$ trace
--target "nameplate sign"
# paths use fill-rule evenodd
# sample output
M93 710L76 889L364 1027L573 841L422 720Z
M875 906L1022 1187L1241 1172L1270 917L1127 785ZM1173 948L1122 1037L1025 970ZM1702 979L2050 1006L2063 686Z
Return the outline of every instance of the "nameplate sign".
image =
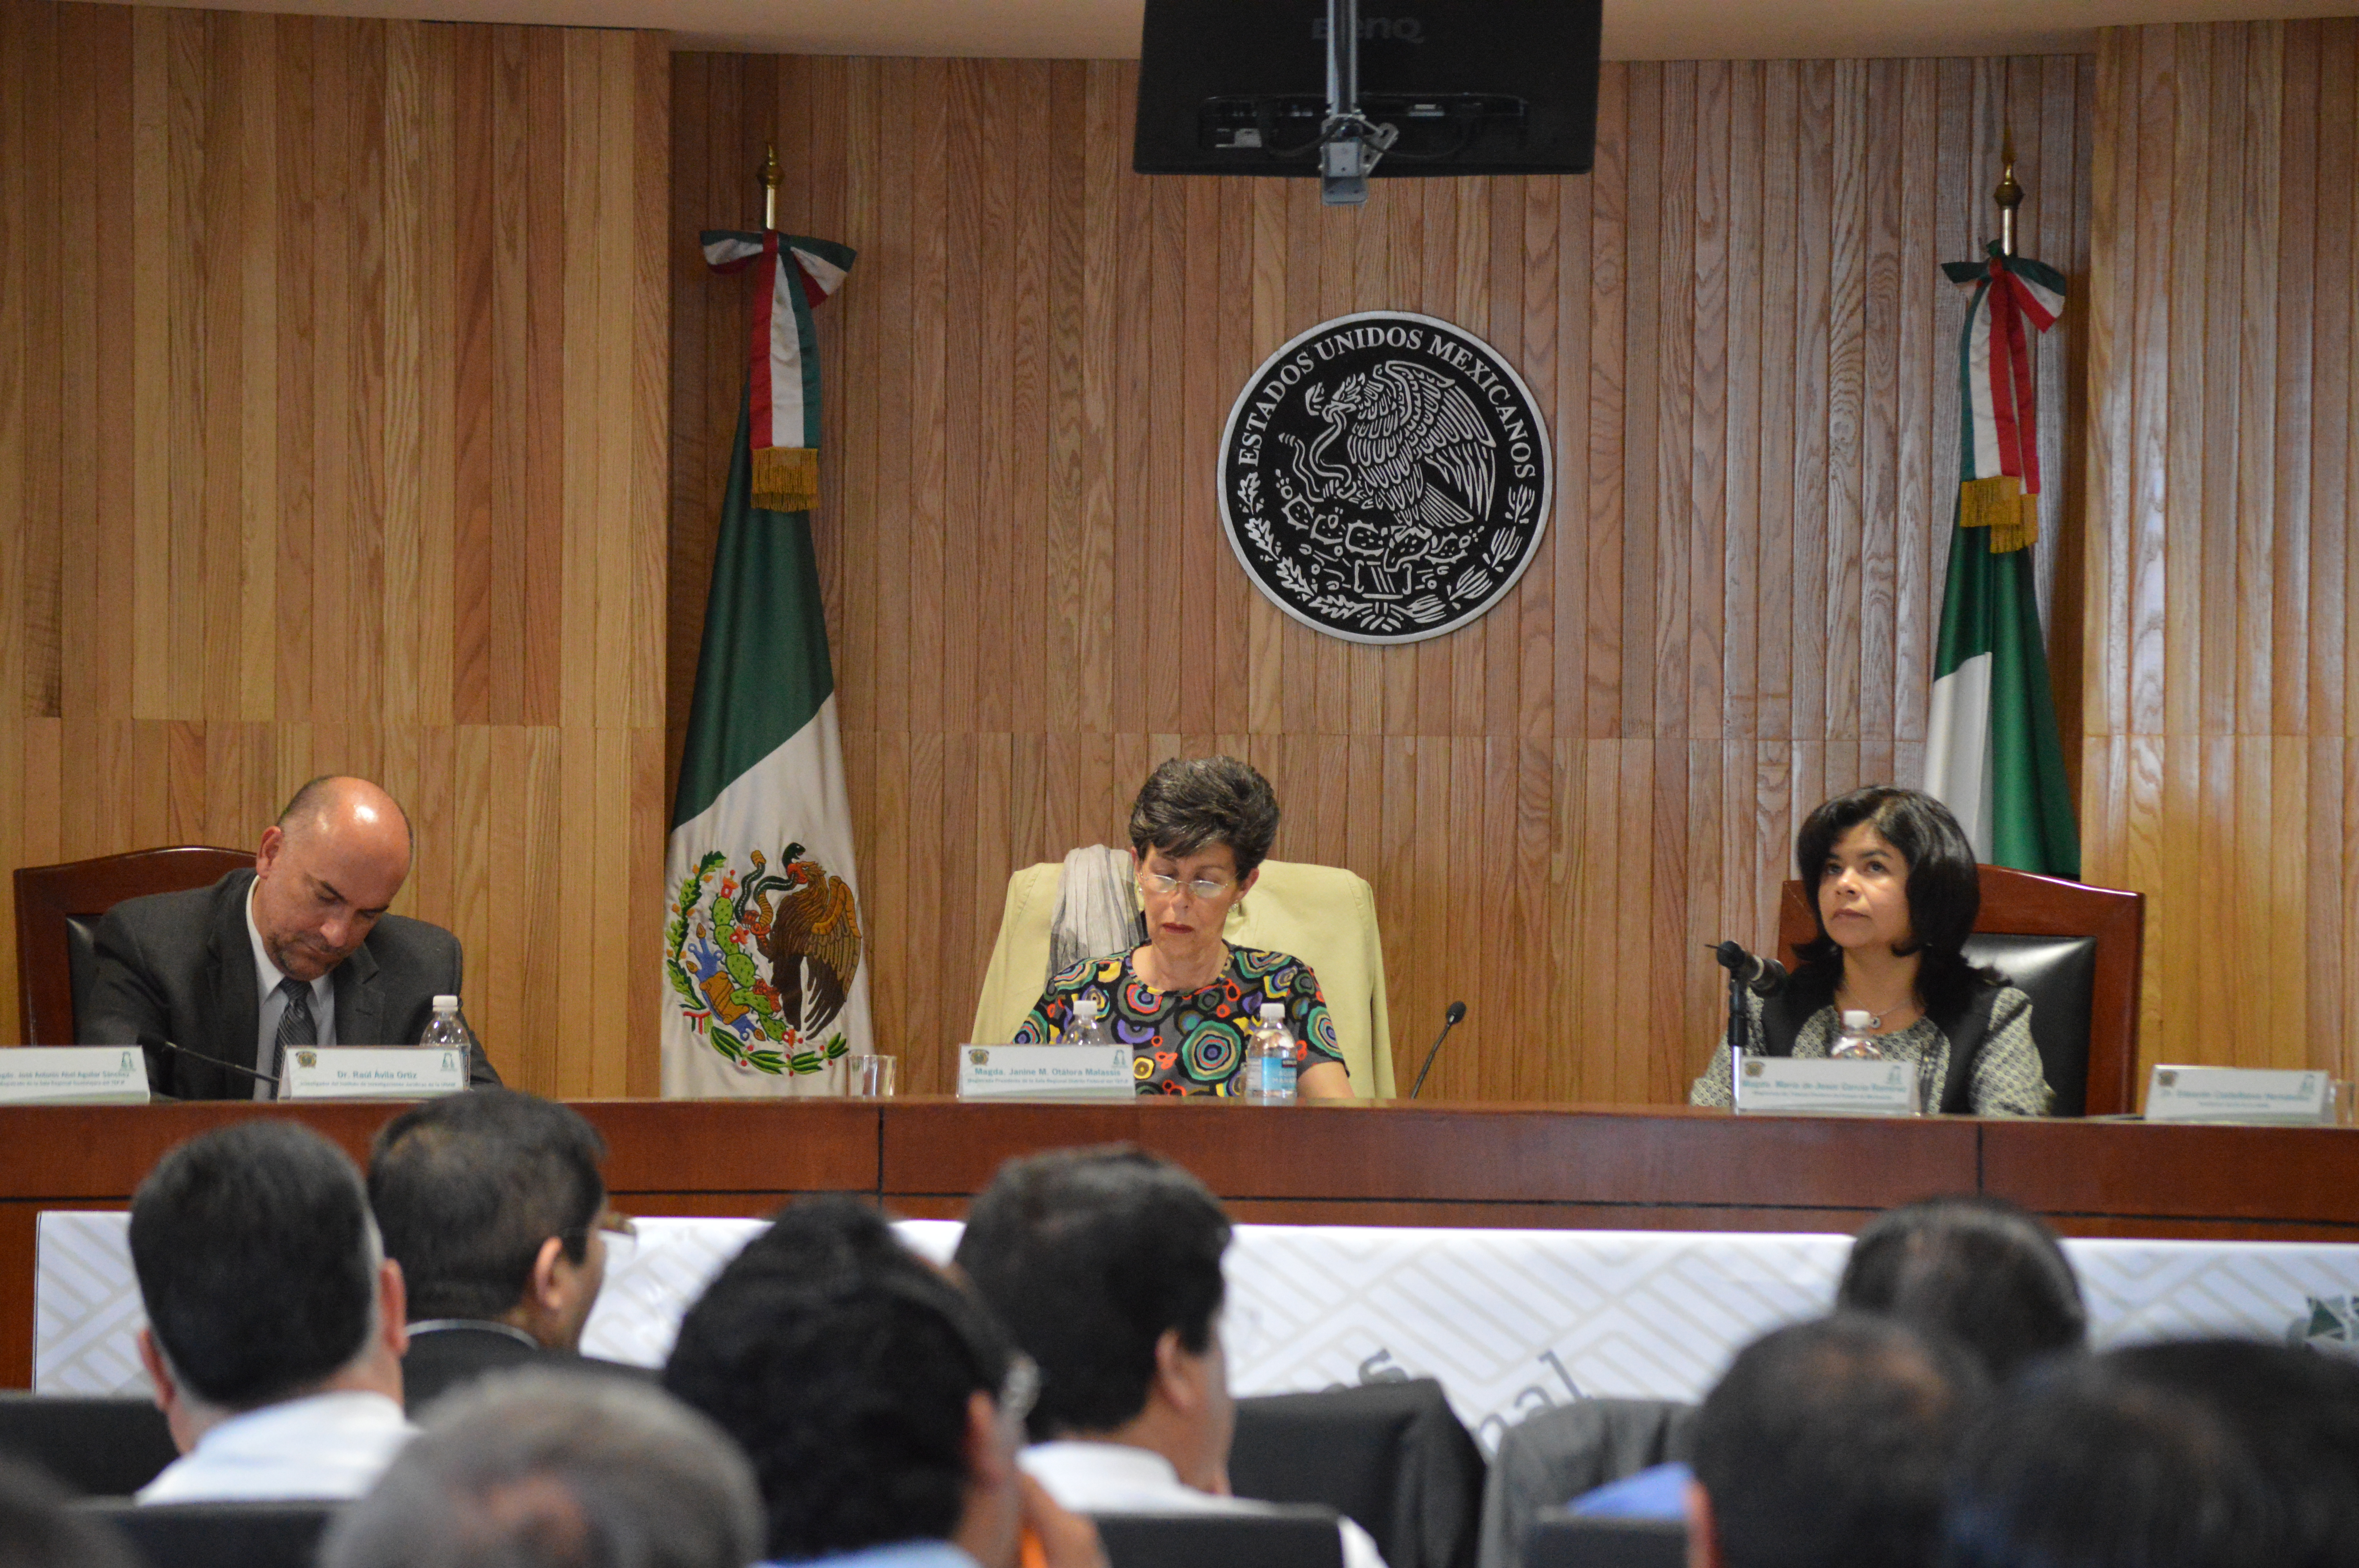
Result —
M2332 1075L2322 1071L2245 1069L2157 1065L2151 1073L2145 1111L2147 1120L2160 1122L2213 1122L2277 1125L2330 1125L2336 1119Z
M1813 1059L1745 1057L1736 1085L1735 1108L1739 1112L1908 1116L1919 1113L1919 1074L1917 1065L1902 1061Z
M420 1098L463 1091L468 1087L468 1054L462 1050L429 1047L356 1046L353 1047L298 1047L286 1053L282 1098L292 1099L369 1098Z
M1125 1045L969 1045L959 1046L958 1095L963 1098L1072 1099L1130 1099L1136 1094L1131 1048Z
M0 1050L0 1104L76 1103L146 1103L150 1097L143 1050L136 1046L30 1046Z

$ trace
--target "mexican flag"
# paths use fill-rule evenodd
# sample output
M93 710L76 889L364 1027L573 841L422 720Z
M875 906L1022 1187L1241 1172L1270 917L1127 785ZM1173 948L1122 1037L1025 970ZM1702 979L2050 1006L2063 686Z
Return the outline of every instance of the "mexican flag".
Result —
M716 271L754 273L753 325L746 386L732 450L695 691L667 855L666 995L661 1028L663 1094L668 1098L832 1093L840 1057L871 1049L862 918L828 645L807 510L816 502L820 387L810 311L841 284L853 254L842 246L778 232L703 234L704 254Z
M2077 880L2079 844L2050 687L2029 546L2037 540L2039 481L2027 328L2045 332L2063 308L2064 279L2041 263L2005 254L1995 243L1983 262L1944 264L1945 275L1972 294L1960 351L1962 464L1929 719L1926 789L1951 807L1984 862Z

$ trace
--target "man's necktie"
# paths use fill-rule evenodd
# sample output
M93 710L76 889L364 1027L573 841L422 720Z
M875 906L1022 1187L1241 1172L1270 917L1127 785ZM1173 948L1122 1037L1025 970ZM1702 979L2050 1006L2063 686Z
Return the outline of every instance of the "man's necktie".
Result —
M277 1098L282 1094L281 1079L287 1053L289 1048L317 1044L317 1025L311 1011L312 991L310 983L290 978L282 979L278 988L288 1000L277 1033L273 1058L267 1068L272 1080L265 1098Z

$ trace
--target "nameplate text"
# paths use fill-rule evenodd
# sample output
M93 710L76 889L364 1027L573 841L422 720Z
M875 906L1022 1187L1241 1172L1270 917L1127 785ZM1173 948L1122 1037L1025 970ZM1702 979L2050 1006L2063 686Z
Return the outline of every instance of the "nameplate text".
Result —
M962 1098L1130 1099L1136 1094L1131 1050L1127 1045L960 1045L958 1093Z
M306 1047L289 1049L284 1062L283 1098L297 1099L376 1098L421 1098L466 1090L468 1084L468 1053L455 1048L385 1046Z
M138 1046L37 1046L0 1049L0 1104L76 1103L147 1103L150 1094L143 1051Z
M2283 1125L2329 1125L2336 1119L2332 1075L2322 1071L2223 1068L2158 1064L2151 1071L2145 1111L2148 1121L2208 1122Z
M1905 1061L1810 1059L1747 1056L1736 1079L1735 1109L1747 1113L1827 1114L1909 1116L1920 1113L1919 1066Z

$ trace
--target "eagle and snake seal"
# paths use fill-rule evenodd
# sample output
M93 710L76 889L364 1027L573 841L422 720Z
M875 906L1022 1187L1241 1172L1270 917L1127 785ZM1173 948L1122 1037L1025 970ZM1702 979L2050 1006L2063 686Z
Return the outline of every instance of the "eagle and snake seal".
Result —
M1248 382L1234 406L1221 444L1219 490L1225 532L1247 576L1282 611L1324 633L1368 643L1410 643L1448 633L1478 619L1508 593L1538 550L1550 507L1549 441L1537 404L1512 367L1484 341L1433 317L1388 311L1348 315L1315 326L1276 351Z

